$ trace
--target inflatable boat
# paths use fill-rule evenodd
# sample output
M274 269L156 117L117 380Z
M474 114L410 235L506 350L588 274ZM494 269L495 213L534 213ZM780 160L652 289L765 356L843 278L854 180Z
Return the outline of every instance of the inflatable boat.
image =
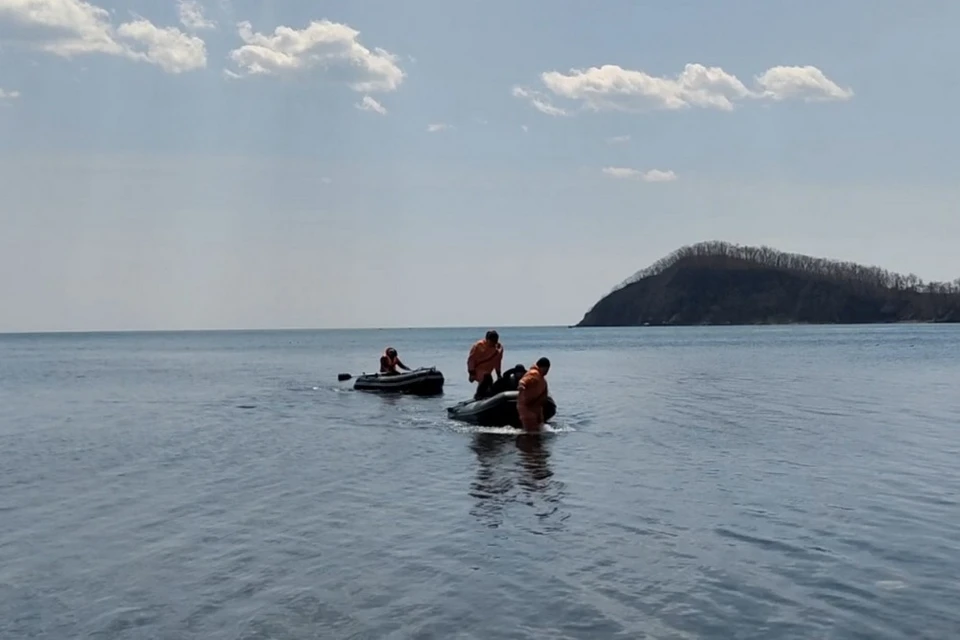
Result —
M521 425L516 404L519 391L512 390L499 393L491 397L478 400L468 400L447 408L448 416L453 419L480 426L512 426L521 429ZM544 421L548 421L556 414L557 406L549 394L544 404Z
M444 382L444 375L434 367L420 368L397 374L364 374L357 377L354 386L354 390L388 393L397 393L424 396L429 396L442 394Z

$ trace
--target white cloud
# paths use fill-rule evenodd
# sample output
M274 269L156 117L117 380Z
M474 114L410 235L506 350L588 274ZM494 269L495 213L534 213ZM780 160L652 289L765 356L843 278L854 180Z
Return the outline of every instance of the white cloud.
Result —
M606 141L610 144L623 144L628 142L632 139L630 135L622 135L620 136L615 136L607 138Z
M141 17L114 28L109 11L81 0L0 0L0 19L8 19L19 25L38 28L41 32L37 47L47 52L67 58L83 54L99 53L124 57L153 64L170 73L179 73L205 67L207 62L205 43L199 38L185 34L175 27L160 28Z
M369 96L364 96L361 102L357 103L355 106L360 110L373 112L382 115L387 115L387 110L380 102Z
M802 99L809 102L817 101L848 100L854 96L853 91L848 88L843 88L827 78L820 69L809 65L801 67L778 66L769 69L755 79L757 83L763 90L764 97L777 101L789 99Z
M205 17L203 7L195 0L179 0L178 5L179 18L182 25L189 30L194 31L216 28L216 23L210 20Z
M0 17L4 17L24 26L31 26L49 30L48 37L40 42L40 47L44 50L58 55L69 56L74 54L98 52L119 55L123 54L123 48L112 38L109 11L80 0L0 0Z
M345 80L355 92L387 92L397 90L406 75L397 63L398 56L379 48L372 50L358 43L359 32L344 24L324 20L311 22L306 28L299 30L284 26L277 27L271 35L255 33L250 23L245 21L238 24L238 34L245 44L229 53L238 70L233 76L267 75L304 70L319 67Z
M669 182L677 180L678 176L671 170L666 171L655 169L644 171L631 168L619 167L606 167L602 169L605 174L615 179L634 180L640 180L646 182Z
M641 70L631 70L609 64L584 70L572 69L566 74L557 71L543 72L539 77L546 89L555 97L577 103L581 110L635 112L654 110L680 110L694 107L730 111L738 101L753 99L782 100L800 97L808 101L847 100L853 96L853 91L838 86L815 67L773 67L754 79L757 87L750 89L740 79L718 67L709 67L699 64L687 64L682 72L672 77L653 76ZM568 109L554 105L543 93L523 87L514 87L513 96L528 100L534 108L550 115L569 114Z
M621 179L637 179L643 173L635 169L618 167L606 167L601 170L610 177Z
M18 99L21 95L19 91L8 91L0 88L0 103L13 100Z
M535 109L547 115L556 116L564 116L568 114L564 109L554 106L546 96L540 92L532 91L522 87L514 87L512 93L514 97L527 99Z
M688 64L676 78L660 78L651 76L642 71L627 70L615 65L606 65L589 69L585 71L573 70L568 76L555 71L542 74L541 79L549 90L560 97L583 102L587 108L595 110L628 110L648 108L677 109L693 106L732 109L731 100L748 96L750 91L736 78L717 67L708 68L698 64Z
M446 124L442 123L432 123L427 126L427 131L431 133L441 132L442 131L447 130L452 128L451 125Z
M131 44L127 45L130 57L152 63L169 73L180 73L202 68L206 65L206 52L203 40L184 33L174 27L159 28L147 20L139 20L123 24L116 30L120 38L131 41ZM144 51L138 51L136 45L140 45Z
M330 184L332 183L332 179L328 177L325 176L320 179L323 184Z
M529 127L526 125L521 125L521 128L524 133L528 133L529 131Z
M642 175L641 179L646 182L669 182L676 181L678 177L674 171L670 170L665 171L654 169L646 172Z

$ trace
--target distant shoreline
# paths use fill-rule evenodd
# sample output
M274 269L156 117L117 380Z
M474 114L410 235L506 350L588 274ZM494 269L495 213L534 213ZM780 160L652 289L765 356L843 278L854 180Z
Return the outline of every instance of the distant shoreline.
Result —
M0 338L59 337L99 337L122 336L126 337L228 334L339 333L382 332L387 331L402 332L451 331L480 331L482 327L406 327L391 329L348 328L246 329L123 330L59 331L18 331L0 332ZM539 325L507 327L497 325L501 331L546 329L561 330L672 329L774 327L828 327L869 328L910 325L919 326L950 326L958 323L948 322L905 320L892 322L835 323L789 322L778 322L729 324L617 325Z
M960 324L954 321L922 320L898 320L896 321L855 322L817 322L795 321L772 322L726 323L712 323L621 325L584 325L578 324L568 325L567 329L621 329L632 328L641 329L674 328L739 327L788 327L792 326L803 327L874 327L908 325L934 325L939 326Z

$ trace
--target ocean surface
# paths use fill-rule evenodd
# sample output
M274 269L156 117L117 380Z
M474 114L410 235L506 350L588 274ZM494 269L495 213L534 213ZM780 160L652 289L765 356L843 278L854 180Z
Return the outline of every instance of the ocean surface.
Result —
M464 426L446 419L444 408L470 395L464 364L468 348L486 329L17 335L0 336L0 639L74 639L501 638L938 639L960 638L960 326L596 329L500 329L508 366L546 355L554 362L548 379L559 413L543 437ZM438 366L448 379L441 398L384 397L355 391L336 374L372 371L387 344L410 366Z

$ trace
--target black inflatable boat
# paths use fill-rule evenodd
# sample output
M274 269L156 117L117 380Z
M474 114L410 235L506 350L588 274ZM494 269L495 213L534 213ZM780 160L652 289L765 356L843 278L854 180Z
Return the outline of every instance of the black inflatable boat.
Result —
M468 400L447 408L448 416L453 419L480 426L510 426L521 428L519 416L516 406L518 391L512 390L499 393L491 397L478 400ZM544 404L544 415L545 421L549 421L556 413L557 407L552 397L548 396Z
M420 368L407 372L396 374L364 374L356 378L354 390L388 393L397 393L424 396L440 395L443 391L444 377L442 373L434 367Z

